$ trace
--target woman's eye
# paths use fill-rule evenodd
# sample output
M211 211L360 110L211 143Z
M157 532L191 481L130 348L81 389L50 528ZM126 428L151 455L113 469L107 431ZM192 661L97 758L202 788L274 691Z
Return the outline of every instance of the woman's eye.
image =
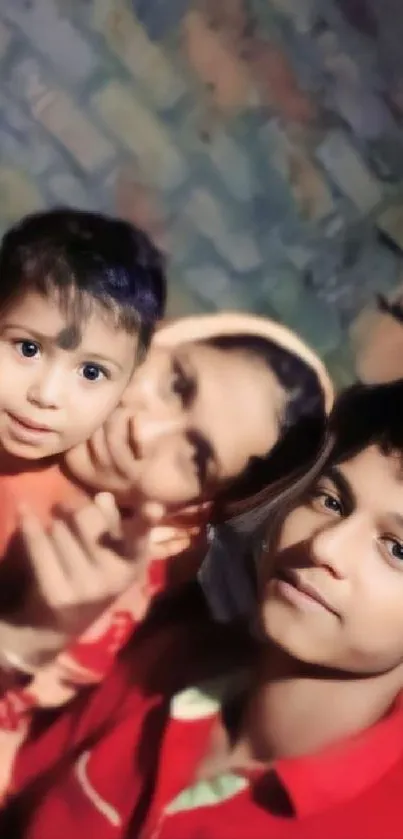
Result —
M22 357L27 358L35 358L40 352L40 348L39 344L33 341L25 339L26 340L19 340L15 342L15 346L18 352Z
M194 387L193 382L178 363L174 362L173 366L171 384L171 390L175 395L180 397L183 402L189 401L193 393Z
M384 537L383 541L387 549L388 553L393 560L397 560L398 562L403 564L403 544L397 540L390 537Z
M81 374L87 381L96 382L109 377L107 372L104 368L97 364L93 363L87 363L82 366L81 370Z
M318 490L313 496L313 500L316 506L336 514L341 515L343 511L341 503L337 497L333 495L328 492Z

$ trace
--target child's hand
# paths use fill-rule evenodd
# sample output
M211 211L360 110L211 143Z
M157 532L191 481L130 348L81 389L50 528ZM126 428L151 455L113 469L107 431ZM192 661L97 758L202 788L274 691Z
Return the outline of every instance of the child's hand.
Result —
M153 528L160 520L163 511L159 506L149 505L143 509L141 514L126 525L121 519L113 497L105 493L100 493L95 500L77 510L54 519L50 528L45 529L38 519L27 509L21 510L21 529L25 546L37 584L37 592L33 592L32 602L25 616L25 624L31 618L32 624L38 623L38 611L44 607L52 617L56 629L67 638L80 634L135 578L144 579L150 548L150 534Z
M122 501L129 499L135 490L138 482L138 458L136 454L136 447L134 431L134 418L131 411L126 408L118 408L113 413L110 419L94 433L88 441L75 447L67 453L65 457L66 463L73 476L87 486L111 492Z

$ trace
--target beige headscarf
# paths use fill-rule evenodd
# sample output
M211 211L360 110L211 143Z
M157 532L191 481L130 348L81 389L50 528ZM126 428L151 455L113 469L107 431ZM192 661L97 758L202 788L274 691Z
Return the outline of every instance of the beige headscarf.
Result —
M300 337L283 325L270 319L251 314L238 312L224 312L215 314L201 315L194 315L164 324L158 331L154 338L154 345L164 347L171 347L190 342L196 342L226 335L249 335L269 340L301 358L317 375L324 394L325 406L328 413L331 409L334 397L334 390L332 382L324 365L316 354Z
M297 356L316 374L318 381L318 388L322 389L325 411L329 414L334 400L334 387L325 366L316 354L300 337L283 325L270 319L247 313L235 312L224 312L210 315L199 315L186 317L163 326L156 335L154 340L155 346L168 347L178 346L183 343L203 341L213 338L226 336L247 335L267 340ZM224 518L230 518L264 503L268 491L264 489L255 495L226 504L223 512Z

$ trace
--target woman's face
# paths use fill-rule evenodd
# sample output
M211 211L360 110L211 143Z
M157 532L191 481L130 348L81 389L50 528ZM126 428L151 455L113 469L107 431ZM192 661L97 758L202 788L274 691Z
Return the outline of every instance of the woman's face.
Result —
M264 363L241 352L218 349L201 343L187 343L173 348L153 347L125 393L122 404L131 417L130 428L132 454L130 468L133 492L137 495L171 506L180 506L202 498L212 498L217 491L241 474L251 458L265 456L278 440L285 395L277 379ZM97 461L97 447L89 442L68 453L68 466L78 478L95 487L119 492L113 472ZM105 440L112 431L113 417L105 433Z

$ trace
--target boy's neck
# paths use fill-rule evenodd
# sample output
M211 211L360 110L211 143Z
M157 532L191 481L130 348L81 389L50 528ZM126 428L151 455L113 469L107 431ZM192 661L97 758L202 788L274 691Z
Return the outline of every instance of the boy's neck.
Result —
M34 473L46 470L55 465L60 461L58 456L34 460L19 458L9 454L7 451L0 449L0 475L11 475L30 472Z
M357 733L373 725L388 712L400 692L402 683L402 669L377 676L357 677L307 668L291 660L280 651L272 650L268 658L266 649L263 661L257 670L255 684L246 707L235 752L239 749L250 760L267 762L278 758L297 756L315 752Z

